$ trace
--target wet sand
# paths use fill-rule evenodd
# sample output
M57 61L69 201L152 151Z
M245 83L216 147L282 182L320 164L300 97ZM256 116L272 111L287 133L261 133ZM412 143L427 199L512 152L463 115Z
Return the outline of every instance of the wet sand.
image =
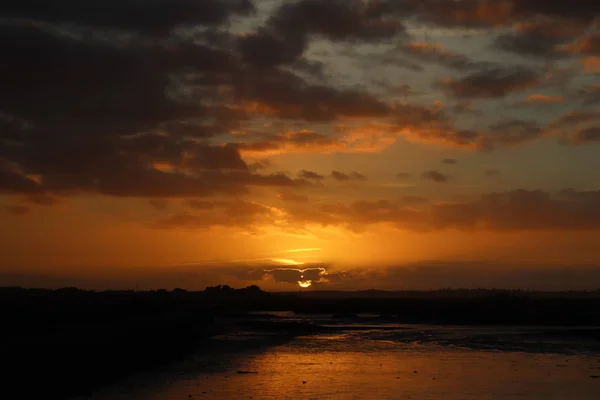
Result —
M381 329L373 325L347 324L324 332L302 335L278 342L277 336L258 331L216 337L213 353L197 354L182 363L174 364L151 375L139 375L120 384L95 393L89 398L95 400L123 399L168 400L191 398L208 399L389 399L523 399L597 399L600 395L600 369L600 353L587 341L556 342L556 332L569 330L555 328L549 336L543 330L531 328L504 328L412 326L386 326ZM487 335L487 349L483 349L476 339ZM551 351L541 345L545 342L555 344ZM523 337L537 337L532 341L523 343ZM522 342L520 351L515 346Z

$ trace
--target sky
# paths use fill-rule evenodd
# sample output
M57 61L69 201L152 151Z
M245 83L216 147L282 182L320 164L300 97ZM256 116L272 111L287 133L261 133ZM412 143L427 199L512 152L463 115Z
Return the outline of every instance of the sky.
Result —
M0 10L0 285L137 289L172 288L200 289L217 283L240 287L255 284L270 290L355 289L434 289L450 287L490 287L557 290L600 289L600 3L596 0L560 1L526 0L298 0L106 0L102 2L59 0L44 8L29 0L6 0Z

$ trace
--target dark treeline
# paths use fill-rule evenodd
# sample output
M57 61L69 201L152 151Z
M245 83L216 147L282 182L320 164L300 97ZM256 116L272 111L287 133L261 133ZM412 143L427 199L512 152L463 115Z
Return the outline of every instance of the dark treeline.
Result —
M2 327L0 331L0 357L9 372L3 376L3 390L20 394L19 398L32 398L42 394L44 398L61 399L86 394L98 387L115 382L131 374L182 359L207 344L207 338L234 328L216 321L219 315L237 310L244 310L243 304L257 304L267 295L257 287L235 290L228 287L220 287L202 292L170 291L163 290L139 292L131 291L110 291L98 292L67 288L55 290L10 288L0 288L0 315Z
M445 289L433 291L384 291L372 290L345 292L333 291L265 292L255 285L237 290L226 285L213 286L201 291L187 291L182 289L146 291L93 291L68 288L54 290L44 289L0 288L0 311L9 331L29 330L46 331L68 324L91 324L121 322L131 324L148 319L202 322L202 326L208 326L216 316L254 311L292 311L300 313L377 313L395 317L402 323L569 325L600 325L600 291L541 292L514 290L480 289Z
M300 313L331 313L333 318L351 317L359 313L374 313L375 317L402 323L461 324L600 326L600 292L578 292L548 293L490 290L442 290L430 292L395 292L373 291L347 292L319 291L268 293L255 286L235 290L227 285L207 288L203 291L167 290L145 291L87 291L71 288L54 290L13 288L0 288L0 313L2 320L0 356L11 372L5 377L9 385L22 390L22 398L31 398L39 394L52 394L51 398L64 398L87 393L97 387L114 382L137 371L154 368L210 347L209 338L219 333L234 332L242 326L231 321L244 319L248 323L247 311L292 311ZM257 325L252 321L243 328L256 327L273 330L281 336L311 332L310 327L265 322Z

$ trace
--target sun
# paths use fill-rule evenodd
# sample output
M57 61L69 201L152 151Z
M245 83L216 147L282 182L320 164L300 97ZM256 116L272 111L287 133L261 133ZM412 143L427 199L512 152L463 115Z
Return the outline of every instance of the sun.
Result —
M311 286L312 285L312 281L310 280L306 280L304 281L298 281L298 285L302 288L307 288Z

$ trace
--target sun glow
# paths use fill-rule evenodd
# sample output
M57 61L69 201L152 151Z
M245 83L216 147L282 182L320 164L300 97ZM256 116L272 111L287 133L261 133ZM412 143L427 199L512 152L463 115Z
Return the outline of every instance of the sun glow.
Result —
M291 259L281 258L272 258L274 259L270 259L274 262L285 265L302 265L305 263Z
M320 251L323 249L319 248L301 248L297 249L292 249L282 251L285 253L292 253L311 252Z
M302 288L307 288L311 286L312 285L312 281L311 280L307 280L305 281L298 281L298 285Z

